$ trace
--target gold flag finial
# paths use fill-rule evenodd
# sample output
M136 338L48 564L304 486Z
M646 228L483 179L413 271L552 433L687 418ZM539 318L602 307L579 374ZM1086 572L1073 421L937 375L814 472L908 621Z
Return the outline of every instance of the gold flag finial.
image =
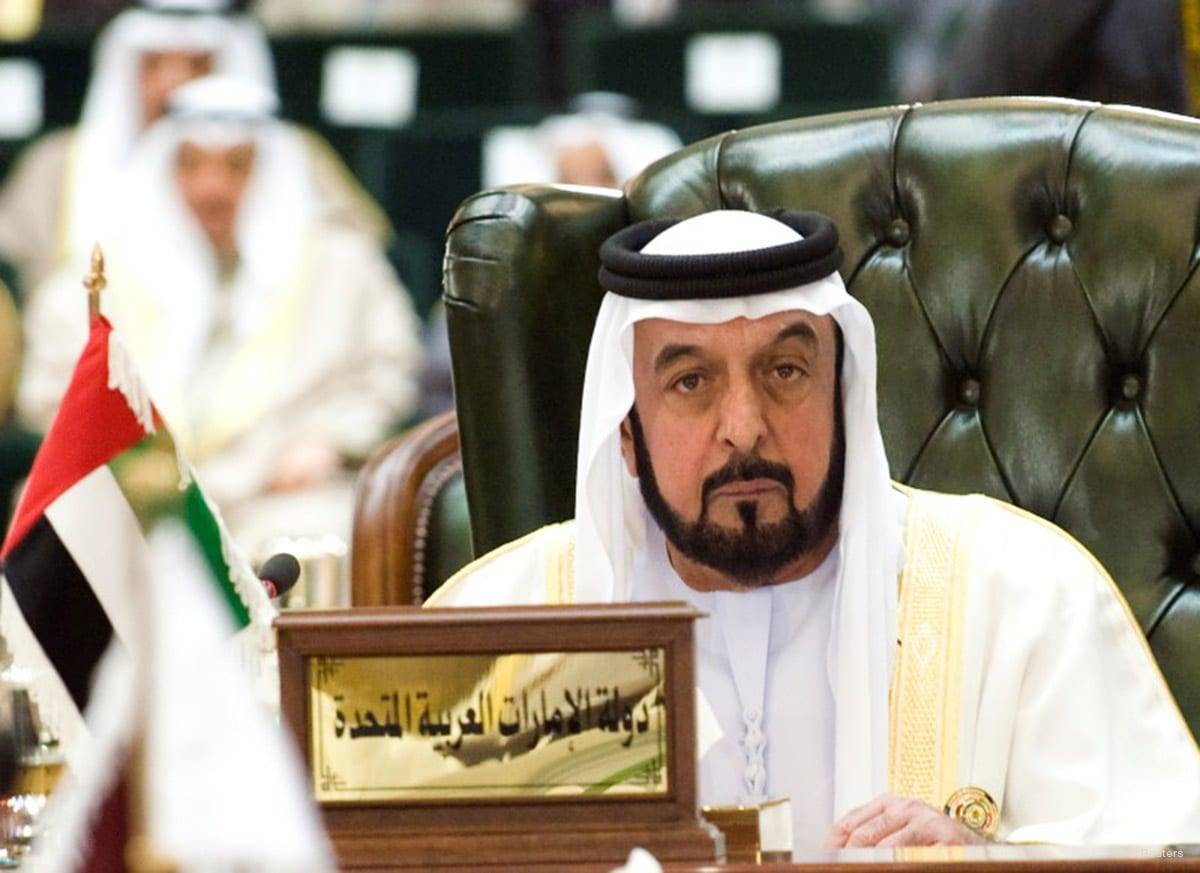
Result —
M90 316L94 318L99 315L100 295L107 283L104 271L105 267L103 253L98 242L94 246L91 254L89 274L83 279L83 285L88 291Z

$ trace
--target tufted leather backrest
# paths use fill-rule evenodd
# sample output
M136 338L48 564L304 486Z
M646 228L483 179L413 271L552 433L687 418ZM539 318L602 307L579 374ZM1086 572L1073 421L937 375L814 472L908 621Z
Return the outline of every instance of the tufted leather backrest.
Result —
M431 418L380 446L359 472L356 483L351 546L351 598L353 606L420 605L446 579L471 560L471 549L456 422L452 411Z
M879 109L784 122L708 138L659 162L630 183L621 197L588 190L521 188L481 194L465 203L448 233L446 284L467 487L477 551L486 550L545 522L571 517L580 388L590 326L599 304L596 249L609 232L653 216L685 216L716 208L806 208L828 213L842 230L847 288L871 310L878 333L880 419L893 477L918 486L954 492L980 491L1029 509L1067 529L1103 561L1125 594L1195 732L1200 728L1200 284L1195 275L1200 218L1200 122L1161 113L1059 100L990 99Z

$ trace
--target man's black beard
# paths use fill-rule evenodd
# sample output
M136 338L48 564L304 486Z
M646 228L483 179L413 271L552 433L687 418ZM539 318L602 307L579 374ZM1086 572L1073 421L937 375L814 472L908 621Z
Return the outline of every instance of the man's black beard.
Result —
M816 496L803 511L794 506L794 477L787 466L745 452L734 456L723 467L706 478L702 486L701 514L697 522L689 522L669 505L659 489L636 408L631 409L629 417L640 491L649 511L669 542L682 554L693 561L720 572L730 580L744 586L759 587L775 582L778 573L822 542L837 521L841 507L844 473L845 447L844 418L839 385L835 395L834 434L827 474ZM729 483L762 478L778 481L785 487L789 515L777 522L760 526L757 517L758 505L753 501L738 502L735 507L744 525L739 533L713 523L707 517L709 497L714 490Z

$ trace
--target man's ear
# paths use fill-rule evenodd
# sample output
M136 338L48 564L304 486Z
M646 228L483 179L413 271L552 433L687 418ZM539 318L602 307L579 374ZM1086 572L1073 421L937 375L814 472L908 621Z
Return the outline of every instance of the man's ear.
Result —
M626 464L629 475L637 479L637 473L635 456L631 426L628 415L622 422L619 429L621 453Z

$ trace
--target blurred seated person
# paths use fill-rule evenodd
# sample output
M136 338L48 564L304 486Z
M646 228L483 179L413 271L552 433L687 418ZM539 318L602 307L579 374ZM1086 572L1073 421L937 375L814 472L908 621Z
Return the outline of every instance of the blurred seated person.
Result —
M938 83L939 67L943 65L945 56L954 46L964 22L975 8L987 5L988 0L925 0L919 4L906 0L868 0L870 11L881 17L894 37L893 64L893 80L897 95L905 102L927 101L934 98Z
M228 13L229 0L145 0L141 6L119 13L96 39L94 64L79 126L49 133L34 142L20 157L0 190L0 254L17 268L23 292L30 293L67 257L89 252L112 204L108 189L143 131L162 115L171 93L182 84L211 73L235 75L274 88L274 73L267 40L257 24L245 16ZM334 220L366 230L385 244L392 233L386 218L323 140L310 132L306 134L306 153L315 175L319 202Z
M665 125L633 119L635 101L621 94L595 92L575 98L572 113L552 116L535 126L502 126L492 129L484 140L482 179L485 188L522 183L557 183L615 188L656 160L682 147L679 137ZM450 352L444 308L439 305L432 311L426 331L426 362L422 378L422 412L430 416L453 407Z
M615 188L654 161L677 150L682 145L678 135L662 124L631 119L635 108L634 100L620 94L596 92L576 97L571 114L551 116L536 126L501 126L490 131L484 142L482 180L485 188L524 183L559 183ZM426 361L422 377L422 414L433 415L453 407L450 353L444 308L439 305L432 311L426 331Z
M557 183L617 187L656 160L679 149L683 145L674 131L664 125L632 118L637 107L631 98L615 93L594 92L575 98L572 113L550 116L536 126L501 126L490 131L484 142L482 178L485 187L524 183Z
M103 239L109 282L101 306L131 350L156 403L241 544L254 555L279 536L347 535L350 527L354 461L362 459L416 403L415 374L421 356L416 322L409 299L379 249L362 232L332 223L321 212L303 140L295 130L275 120L276 96L256 83L211 76L186 85L171 97L169 113L149 130L121 177L122 202L111 204L115 220ZM50 423L86 334L86 304L79 284L87 263L73 262L56 273L35 295L26 318L26 357L18 393L18 413L34 427L45 429Z
M1029 95L1062 97L1135 105L1183 114L1196 112L1188 96L1181 8L1178 0L1061 0L1052 4L1033 0L987 0L972 12L954 52L942 68L941 97Z

